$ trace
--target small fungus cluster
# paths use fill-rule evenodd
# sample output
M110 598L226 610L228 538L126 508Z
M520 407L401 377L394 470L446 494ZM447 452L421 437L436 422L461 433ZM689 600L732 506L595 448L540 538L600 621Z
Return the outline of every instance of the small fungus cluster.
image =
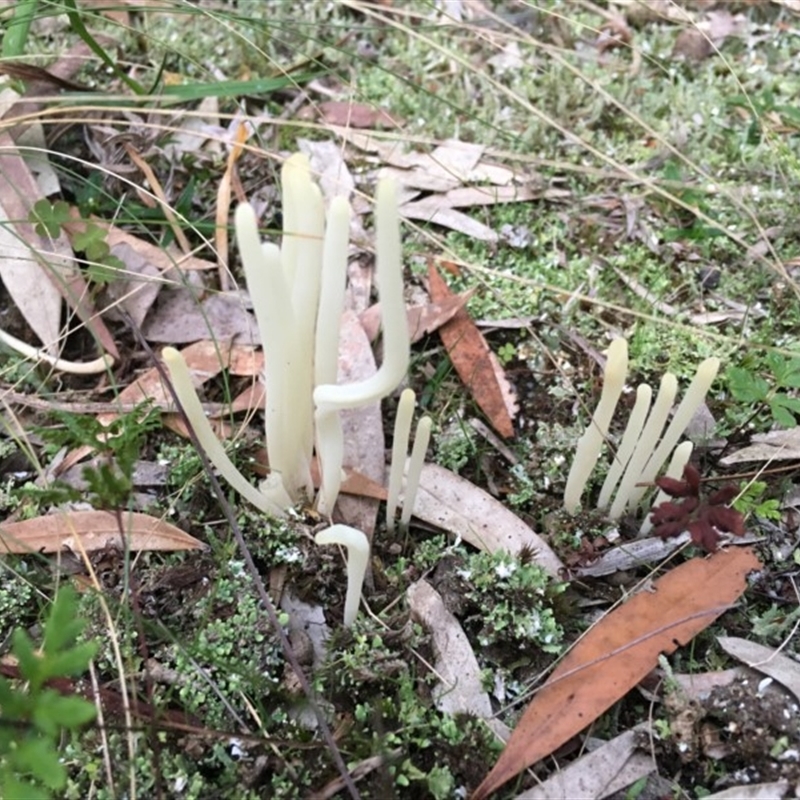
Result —
M636 399L619 446L615 453L597 502L598 509L607 509L610 519L617 519L638 507L668 458L672 457L665 473L667 478L676 479L681 476L692 452L692 442L678 443L696 411L701 406L721 364L717 358L708 358L701 363L683 398L675 410L671 420L666 424L677 396L677 378L670 372L663 376L655 401L651 404L652 388L644 383L638 387ZM577 511L588 480L596 465L603 444L608 438L609 427L625 383L628 369L628 350L626 340L620 338L613 341L609 347L600 402L589 425L578 444L564 494L564 507L570 514ZM643 527L643 534L648 531L652 524L648 519Z

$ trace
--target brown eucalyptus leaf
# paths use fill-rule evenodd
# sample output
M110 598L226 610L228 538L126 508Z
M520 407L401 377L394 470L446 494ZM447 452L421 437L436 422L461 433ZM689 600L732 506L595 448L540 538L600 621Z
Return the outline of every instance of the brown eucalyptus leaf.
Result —
M425 464L422 470L420 484L414 506L414 516L451 533L481 550L491 553L501 550L516 554L524 549L534 552L534 561L555 577L561 577L565 566L544 539L537 534L517 516L488 493L452 472L434 464Z
M458 310L451 320L439 328L439 333L451 360L461 379L496 431L502 436L508 438L514 435L513 419L518 411L515 394L502 368L480 332L466 310ZM430 296L433 301L441 303L454 296L432 262L429 267Z
M600 620L570 651L525 711L497 763L472 796L473 800L482 800L526 768L546 757L596 719L647 675L653 669L662 653L670 654L689 641L731 606L745 590L747 574L763 566L750 548L733 548L705 558L695 558L682 564L654 582L652 591L642 591Z
M168 551L206 549L204 543L163 520L141 513L122 513L121 520L124 536L120 536L120 519L115 512L91 510L59 513L16 522L7 522L0 524L0 553L56 553L65 548L75 553L96 551L109 547L134 551L155 550Z

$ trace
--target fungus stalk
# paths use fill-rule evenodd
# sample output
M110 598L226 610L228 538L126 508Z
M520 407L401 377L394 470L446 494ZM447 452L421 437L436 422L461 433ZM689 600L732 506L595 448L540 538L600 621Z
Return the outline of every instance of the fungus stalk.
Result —
M283 507L247 481L230 460L206 417L191 380L191 376L182 355L172 347L166 347L162 354L176 394L199 443L221 475L232 487L262 512L274 515L282 515Z
M396 184L390 180L379 181L376 193L376 269L382 309L384 359L376 374L365 380L344 385L337 385L339 334L346 276L351 208L346 198L334 198L326 217L321 192L312 179L308 159L299 153L286 160L281 175L284 229L280 247L261 241L254 211L247 203L238 207L235 214L236 236L266 358L265 377L266 393L265 424L270 476L256 489L236 470L205 417L182 355L172 348L164 349L164 359L178 396L201 445L217 469L236 491L265 513L281 516L304 495L313 496L310 466L314 448L321 463L322 482L317 505L322 514L331 515L341 485L344 445L339 411L375 403L396 389L408 370L410 344L403 292L400 228ZM338 542L348 547L348 589L344 624L352 624L358 609L358 601L369 554L369 544L364 533L338 524L317 536L319 544ZM423 425L418 456L416 447L411 459L423 458L427 440Z
M409 388L404 390L401 394L397 409L394 430L386 508L386 524L387 530L392 531L401 490L413 415L415 400L415 392Z
M356 619L365 575L369 558L369 541L363 532L348 526L339 524L332 526L321 532L316 534L315 541L318 545L333 544L338 544L347 548L347 584L344 615L344 625L349 628Z
M659 444L652 453L642 472L639 482L647 484L652 483L661 468L674 449L698 408L704 402L705 397L719 370L720 362L718 358L708 358L701 363ZM647 490L647 486L638 486L632 491L629 501L630 506L637 504Z
M317 435L317 452L324 466L327 487L324 481L320 496L319 511L324 514L330 514L338 494L341 477L343 445L339 412L345 409L358 408L380 400L395 390L407 373L410 355L410 342L403 293L400 232L396 184L391 180L381 180L378 185L376 195L376 269L381 301L383 336L383 361L375 374L364 380L342 385L330 383L316 386L313 394Z
M597 505L598 509L604 509L608 507L613 492L634 452L640 439L650 406L653 391L649 385L641 384L637 390L637 398L619 447L612 462L600 493Z
M573 514L578 510L581 496L598 459L603 444L608 434L609 426L624 385L627 372L628 361L627 342L623 339L616 339L609 345L601 398L592 420L578 443L572 466L568 478L564 498L564 505L567 512Z
M432 420L428 415L419 420L416 430L414 442L407 470L406 484L401 515L401 529L406 529L408 525L413 512L416 495L418 489L425 457L430 439L432 424Z
M655 402L637 443L636 448L629 461L618 490L609 512L609 518L615 520L620 518L628 507L629 499L641 477L644 467L654 450L675 400L678 386L676 377L671 373L666 373L662 378Z

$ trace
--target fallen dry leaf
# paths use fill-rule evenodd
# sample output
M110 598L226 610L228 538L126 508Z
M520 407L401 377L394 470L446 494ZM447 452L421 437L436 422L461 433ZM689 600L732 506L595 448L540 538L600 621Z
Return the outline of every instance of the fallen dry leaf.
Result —
M120 519L115 512L92 510L46 515L19 522L7 522L0 524L0 553L56 553L65 548L75 553L96 551L109 547L134 551L151 550L174 551L207 548L204 543L163 520L140 513L122 513L121 522L125 536L120 536Z
M111 249L111 253L123 263L125 270L117 270L114 279L105 286L102 295L102 304L111 318L121 317L116 312L117 305L127 313L135 326L140 328L164 284L161 272L136 249L126 242L120 242Z
M746 784L730 787L724 790L705 796L706 800L780 800L788 795L789 785L788 779L769 783Z
M406 594L412 617L422 624L431 634L435 659L434 670L438 682L431 691L437 708L448 715L467 714L483 719L494 733L505 742L511 733L503 723L496 719L488 693L483 688L482 672L469 640L455 616L447 609L441 596L430 584L422 579L408 587Z
M407 308L407 318L411 344L415 343L427 335L431 334L444 324L452 319L457 312L464 307L474 291L470 290L456 295L452 295L442 302L416 305ZM375 303L359 316L360 321L370 341L376 341L380 330L381 318L380 303Z
M774 649L741 638L719 636L717 638L722 648L729 654L751 667L767 675L780 683L790 691L800 702L800 664Z
M231 374L241 377L255 377L260 375L264 368L263 354L246 345L224 346L220 343L204 339L186 347L180 351L192 376L194 386L198 388L217 375L224 369L229 369ZM172 405L172 396L163 381L159 370L153 366L125 388L117 398L120 405L135 405L148 401L156 405ZM97 416L98 420L106 426L118 416L110 413Z
M714 51L714 46L708 35L696 28L688 28L679 32L674 43L672 54L672 58L682 57L692 62L699 62L709 57Z
M403 120L392 116L386 111L378 107L347 101L340 101L330 100L316 104L313 109L309 109L309 117L318 115L325 124L365 129L397 129L403 126Z
M62 281L73 272L72 253L68 240L63 234L51 240L38 236L28 218L34 204L42 197L32 174L17 150L14 140L6 133L1 133L0 139L0 277L18 309L42 344L44 350L51 355L58 355L61 324L62 296L56 282L50 277L54 270Z
M192 289L182 287L163 291L142 325L142 333L148 341L177 345L211 338L225 342L236 338L239 344L260 344L260 336L254 316L246 310L241 297L235 293L213 293L199 301Z
M630 541L606 551L598 558L587 565L578 567L572 572L579 577L598 577L636 568L649 564L659 563L670 556L674 551L684 546L690 539L689 533L685 533L678 537L666 540L656 537L652 537Z
M72 248L64 225L56 238L40 237L28 219L36 202L43 197L25 161L16 154L7 133L0 135L0 152L2 156L2 169L0 173L0 216L5 215L15 223L0 226L4 251L0 263L0 276L26 320L45 346L46 352L58 352L62 298L72 308L106 353L118 360L119 356L113 337L93 307L87 283L75 266Z
M343 157L343 151L340 145L332 141L315 141L301 138L296 141L298 149L309 157L310 166L315 178L319 185L326 203L330 203L332 199L338 196L351 200L355 189L355 180Z
M224 369L229 369L232 375L255 378L263 373L264 365L263 354L246 345L223 346L219 343L207 340L193 343L181 351L197 388L217 375ZM156 406L172 406L173 399L157 368L152 367L119 393L117 401L121 407L135 406L148 401ZM57 475L81 461L94 450L91 446L84 445L70 452L59 466ZM166 414L163 423L188 439L188 430L178 414ZM231 434L231 426L212 420L212 426L221 438L228 438ZM106 412L98 415L98 421L107 427L120 415L115 412Z
M755 461L771 461L794 460L800 459L800 427L785 430L777 430L762 434L752 435L752 444L722 458L719 462L724 466Z
M514 800L573 800L578 797L584 800L596 800L621 791L636 781L654 771L656 767L651 756L637 749L637 738L649 729L649 725L637 725L560 770L542 783L518 796Z
M360 408L344 411L341 416L344 439L344 465L379 484L384 484L385 464L383 419L379 403ZM356 315L352 312L344 312L340 332L338 383L348 383L366 379L377 371L375 359L367 337ZM344 522L364 532L371 541L378 517L379 501L368 497L340 496L337 502L338 512Z
M218 184L215 217L216 226L215 237L220 284L220 288L225 292L231 289L231 274L229 268L229 247L228 224L229 220L232 190L233 186L241 186L237 170L237 163L243 151L243 147L252 131L252 126L242 120L236 120L234 137L229 150L226 168Z
M518 411L515 394L499 362L466 310L462 309L456 312L449 322L439 328L439 333L450 359L463 382L495 430L503 437L511 437L514 433L513 419ZM431 298L434 302L443 303L454 296L432 262L429 266L429 287Z
M501 550L516 554L526 548L534 553L534 561L555 578L563 575L564 565L546 542L518 517L488 493L452 472L435 464L424 464L414 507L414 516L449 532L481 550L491 553Z
M747 574L762 567L755 553L750 548L733 548L727 551L720 551L707 558L695 558L675 568L653 583L653 591L641 591L592 627L567 655L525 711L497 763L475 792L472 800L481 800L525 769L548 755L596 719L649 673L662 653L673 653L679 645L685 644L722 614L745 591Z
M468 215L456 210L447 203L444 195L434 194L416 202L410 202L402 204L399 209L400 215L407 219L414 219L433 224L456 231L476 240L492 242L497 242L499 237L496 231Z

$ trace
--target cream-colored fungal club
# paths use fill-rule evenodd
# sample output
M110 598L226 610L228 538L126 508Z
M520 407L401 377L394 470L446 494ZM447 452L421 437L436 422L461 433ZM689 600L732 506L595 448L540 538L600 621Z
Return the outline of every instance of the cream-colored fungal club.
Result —
M628 511L634 511L660 472L667 459L674 454L667 474L679 476L692 451L691 443L678 444L680 438L705 397L719 369L719 359L709 358L702 362L670 422L666 425L677 394L677 378L671 373L664 374L654 405L650 408L652 389L644 383L637 388L637 398L618 449L614 455L597 503L599 509L608 509L608 518L617 519ZM565 491L565 507L571 514L577 509L587 481L594 467L603 441L607 436L609 423L624 382L627 369L627 350L615 340L609 349L604 386L599 405L589 428L579 443ZM618 482L618 487L613 502L611 497Z
M572 466L568 478L564 498L565 509L570 513L575 513L579 508L581 496L598 459L603 444L607 437L610 424L626 379L628 362L628 351L626 339L615 339L608 348L607 361L604 373L604 381L599 404L588 427L578 443Z
M172 347L162 353L177 395L200 442L213 464L237 492L265 513L283 516L295 502L313 499L311 464L315 450L320 463L321 485L317 500L318 511L330 517L341 486L344 446L340 411L377 402L395 390L407 373L410 345L404 301L397 188L392 180L380 180L376 192L376 271L381 303L384 357L380 367L369 379L345 385L337 384L339 334L346 277L351 209L347 198L334 198L326 215L322 194L312 178L308 159L299 153L286 160L281 175L284 229L280 245L261 242L255 212L248 203L238 207L235 214L236 236L265 354L265 431L270 474L257 489L233 466L205 417L183 357ZM354 621L369 554L368 537L353 528L337 525L317 535L319 544L338 542L348 547L348 582L345 625ZM427 446L426 426L419 441ZM414 483L410 474L408 494Z
M209 426L203 417L192 384L177 366L182 357L169 347L164 358L183 406L197 415L191 424L202 436L210 458L237 490L263 510L281 514L301 499L312 500L311 461L315 450L320 461L322 480L317 506L323 514L330 515L340 489L344 451L339 411L379 401L395 389L407 372L410 348L403 294L400 233L396 186L389 180L378 183L376 209L376 267L383 319L384 359L374 376L361 382L336 385L340 325L346 276L351 210L346 198L334 198L326 215L321 192L312 177L307 157L299 153L286 160L281 175L284 227L281 245L261 242L255 214L249 203L238 206L235 216L236 235L266 358L265 379L266 389L265 426L267 450L271 473L258 489L244 489L245 478L233 479L231 464L208 438Z
M346 547L348 553L347 560L347 585L344 614L344 625L349 628L356 619L364 580L368 564L370 548L368 540L364 532L342 524L334 525L315 535L315 541L318 545L337 544Z

